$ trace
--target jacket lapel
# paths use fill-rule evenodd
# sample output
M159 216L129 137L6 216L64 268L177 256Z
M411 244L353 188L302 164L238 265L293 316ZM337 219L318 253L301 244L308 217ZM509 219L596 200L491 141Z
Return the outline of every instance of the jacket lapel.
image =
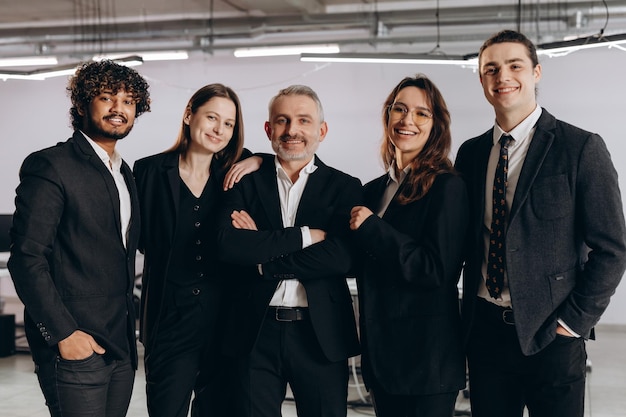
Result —
M376 215L379 210L382 202L381 197L383 196L389 180L389 175L388 173L376 179L365 188L365 194L364 199L365 205L371 209ZM394 196L383 216L383 219L394 205L395 207L395 198L400 190L400 186Z
M303 224L309 224L312 220L319 217L318 211L321 205L326 205L326 200L321 201L321 196L328 195L325 189L328 185L330 171L326 165L315 155L315 164L317 168L314 172L309 175L296 213L295 222L296 225Z
M138 193L132 172L132 171L125 161L122 161L121 171L130 194L131 206L131 213L128 236L127 243L127 251L132 252L136 251L136 244L140 228L140 215Z
M273 158L264 158L261 167L258 172L259 175L253 175L257 194L260 201L273 229L283 229L283 225L281 212L276 174L276 170Z
M537 123L536 128L529 147L528 152L523 165L515 192L510 214L509 223L515 216L522 205L526 200L531 187L550 149L554 139L555 118L544 109Z
M481 219L480 224L482 228L482 219L484 219L486 186L486 181L487 169L489 158L493 144L493 127L481 137L477 145L477 152L475 156L475 161L474 165L476 172L474 172L474 176L475 180L472 185L473 189L468 191L470 195L476 196L478 218Z
M73 136L73 139L80 152L85 158L98 172L102 178L107 190L111 203L113 209L114 217L118 235L120 238L120 245L122 242L121 226L120 205L119 194L112 175L109 170L96 153L91 145L80 131L76 131Z
M165 177L165 183L169 185L168 189L171 203L174 209L173 218L175 223L178 218L180 194L180 185L181 181L178 166L179 153L175 152L167 155L162 164L163 174Z

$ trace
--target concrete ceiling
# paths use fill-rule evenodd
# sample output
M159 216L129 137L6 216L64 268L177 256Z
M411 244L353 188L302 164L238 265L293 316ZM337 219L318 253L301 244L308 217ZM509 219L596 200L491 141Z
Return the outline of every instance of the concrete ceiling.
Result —
M562 40L564 36L586 36L599 33L606 25L605 34L626 33L626 1L607 0L603 1L487 0L395 0L143 0L0 0L0 57L14 57L40 55L53 55L63 59L83 59L99 53L119 53L176 50L213 54L230 53L234 48L259 46L338 43L344 52L425 52L437 47L449 53L468 53L474 51L486 37L503 28L521 29L538 43Z

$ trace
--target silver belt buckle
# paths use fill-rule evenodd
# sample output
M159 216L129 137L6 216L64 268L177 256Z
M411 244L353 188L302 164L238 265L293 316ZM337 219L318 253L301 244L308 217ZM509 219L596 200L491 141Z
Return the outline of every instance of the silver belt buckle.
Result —
M513 310L511 309L505 309L502 313L502 319L504 323L510 325L514 325L514 319Z

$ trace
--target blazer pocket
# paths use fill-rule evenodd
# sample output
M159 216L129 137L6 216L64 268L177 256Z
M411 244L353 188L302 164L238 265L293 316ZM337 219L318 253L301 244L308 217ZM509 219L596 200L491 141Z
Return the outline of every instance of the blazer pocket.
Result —
M566 173L553 176L537 178L531 190L531 202L535 216L540 219L545 220L549 220L558 219L572 214L574 206L573 197Z
M578 272L578 268L572 268L570 270L548 276L553 309L556 309L569 295L573 289L576 283L576 279Z

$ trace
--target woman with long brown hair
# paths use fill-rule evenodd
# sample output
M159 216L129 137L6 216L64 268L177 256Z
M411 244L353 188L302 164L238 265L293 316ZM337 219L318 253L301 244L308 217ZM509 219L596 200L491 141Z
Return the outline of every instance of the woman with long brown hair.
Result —
M227 171L240 159L243 149L243 122L240 101L232 89L221 84L209 84L195 91L185 108L177 141L168 151L136 161L134 170L140 201L142 224L140 249L145 255L142 282L141 317L141 340L145 348L146 389L148 410L150 417L187 417L192 393L194 397L192 415L230 415L222 406L227 406L222 372L224 363L219 351L221 313L225 304L227 275L224 265L217 258L215 230L216 211L223 194L223 182Z
M451 417L458 392L465 385L465 369L461 335L457 283L461 272L463 246L467 225L467 195L464 183L455 173L449 155L451 146L450 115L440 91L426 76L418 75L403 79L391 92L384 104L382 114L384 133L381 155L387 173L365 185L365 205L354 207L351 213L350 228L354 231L360 255L356 273L359 297L363 376L379 417Z

